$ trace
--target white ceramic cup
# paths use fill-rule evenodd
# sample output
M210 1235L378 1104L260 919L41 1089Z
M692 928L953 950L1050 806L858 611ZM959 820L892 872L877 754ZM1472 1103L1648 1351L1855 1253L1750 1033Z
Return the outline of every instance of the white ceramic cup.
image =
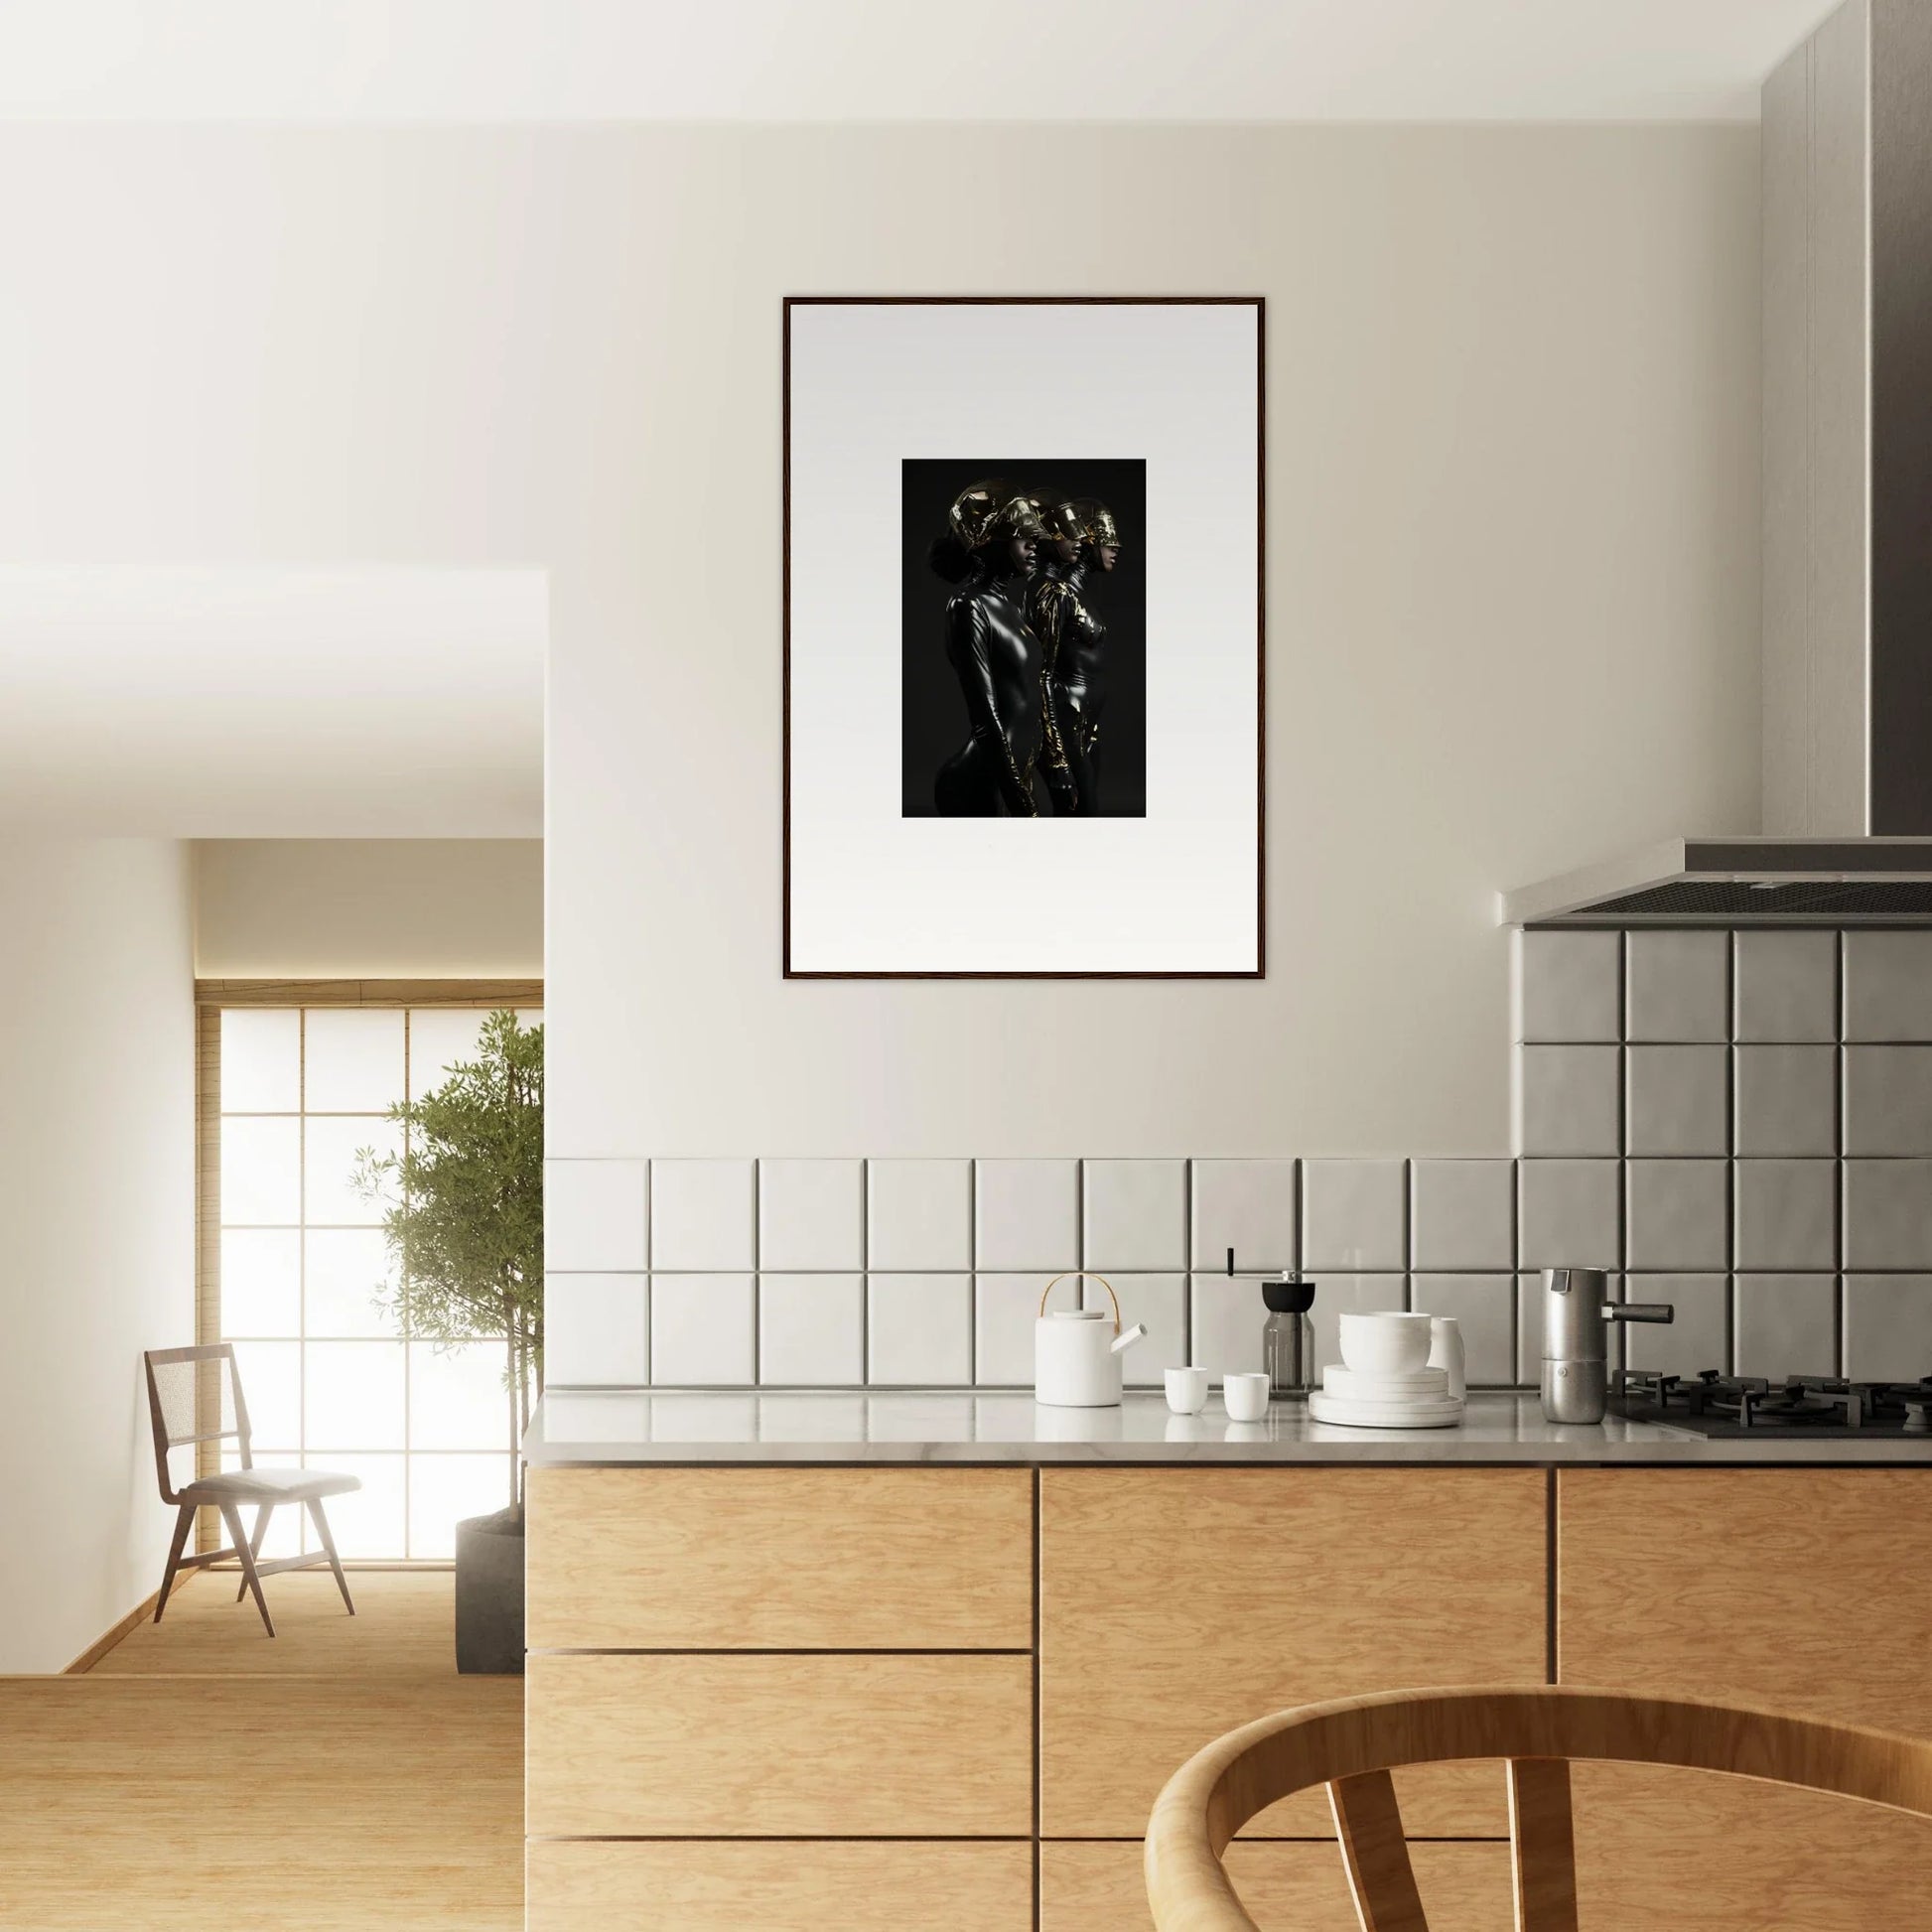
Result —
M1340 1350L1344 1364L1357 1373L1367 1375L1413 1372L1428 1364L1432 1341L1432 1318L1429 1314L1379 1311L1362 1312L1342 1311L1338 1317Z
M1165 1372L1165 1389L1169 1408L1174 1415L1194 1415L1205 1409L1209 1392L1209 1371L1202 1366L1169 1367Z
M1272 1384L1266 1372L1237 1372L1223 1375L1223 1395L1227 1414L1232 1421L1242 1423L1258 1423L1268 1412Z
M1458 1400L1464 1399L1466 1395L1465 1346L1457 1318L1432 1315L1432 1344L1428 1365L1446 1372L1448 1380L1448 1395Z

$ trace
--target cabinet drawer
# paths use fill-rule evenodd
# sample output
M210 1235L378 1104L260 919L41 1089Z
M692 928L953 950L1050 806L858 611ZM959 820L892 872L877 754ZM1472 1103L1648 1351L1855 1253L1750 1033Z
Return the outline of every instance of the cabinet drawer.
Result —
M1373 1468L1048 1470L1041 1474L1041 1831L1054 1838L1138 1838L1164 1782L1190 1755L1224 1731L1286 1706L1381 1691L1460 1684L1542 1684L1546 1674L1546 1483L1540 1470ZM1494 1764L1428 1768L1398 1777L1406 1829L1423 1837L1506 1837L1504 1777ZM1268 1809L1249 1826L1251 1837L1329 1837L1333 1829L1324 1794L1312 1792Z
M1027 1843L684 1842L673 1844L537 1843L528 1848L526 1932L902 1932L921 1925L953 1932L1033 1932L1033 1848Z
M1260 1925L1304 1932L1359 1932L1339 1848L1332 1843L1238 1841L1228 1849L1226 1866L1244 1905ZM1153 1923L1146 1896L1141 1845L1135 1842L1044 1843L1041 1848L1039 1932L1152 1932ZM1410 1856L1431 1932L1494 1932L1513 1923L1510 1851L1504 1843L1435 1843L1413 1844Z
M1026 1657L790 1655L533 1655L526 1676L526 1829L538 1836L784 1837L1027 1837L1032 1833L1032 1663Z
M530 1648L870 1649L1029 1649L1033 1643L1033 1496L1030 1470L831 1469L686 1469L540 1467L529 1470L526 1613Z

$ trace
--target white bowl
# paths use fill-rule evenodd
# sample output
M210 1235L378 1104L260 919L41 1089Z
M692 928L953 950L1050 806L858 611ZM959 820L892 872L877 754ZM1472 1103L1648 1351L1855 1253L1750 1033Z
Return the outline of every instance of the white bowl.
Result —
M1338 1317L1341 1354L1345 1365L1360 1374L1403 1374L1426 1367L1432 1344L1432 1318L1429 1314L1391 1311L1343 1312Z

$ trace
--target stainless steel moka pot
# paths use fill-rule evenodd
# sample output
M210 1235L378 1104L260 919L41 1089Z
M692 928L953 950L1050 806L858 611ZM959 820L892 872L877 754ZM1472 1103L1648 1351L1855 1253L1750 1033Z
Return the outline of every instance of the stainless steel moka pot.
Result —
M1552 1268L1544 1271L1544 1341L1541 1380L1541 1405L1547 1421L1560 1424L1595 1424L1602 1420L1607 1409L1607 1325L1611 1320L1668 1323L1674 1320L1674 1305L1610 1302L1606 1271L1592 1268Z

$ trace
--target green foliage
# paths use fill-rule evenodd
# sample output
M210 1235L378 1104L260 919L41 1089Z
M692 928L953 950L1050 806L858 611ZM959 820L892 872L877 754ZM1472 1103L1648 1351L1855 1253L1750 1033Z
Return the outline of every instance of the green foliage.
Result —
M388 1117L404 1128L402 1153L378 1157L371 1148L357 1151L353 1179L358 1193L383 1207L383 1230L396 1270L396 1287L379 1298L407 1334L442 1341L499 1335L507 1347L504 1380L519 1429L541 1387L542 1294L543 1028L526 1028L507 1010L490 1013L482 1026L476 1059L451 1065L438 1087L416 1100L392 1106Z

